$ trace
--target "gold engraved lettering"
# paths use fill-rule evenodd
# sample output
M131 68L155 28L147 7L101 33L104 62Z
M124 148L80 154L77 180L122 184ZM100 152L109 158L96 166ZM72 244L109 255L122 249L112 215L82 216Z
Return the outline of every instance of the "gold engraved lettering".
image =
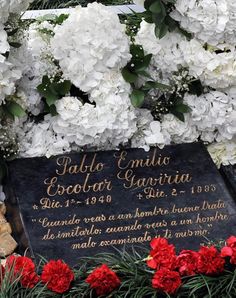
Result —
M227 214L223 214L218 211L216 211L214 215L210 216L201 216L198 212L197 216L196 223L205 223L219 221L226 221L230 218L229 217Z
M51 220L50 221L48 217L42 218L39 219L39 222L42 226L43 227L47 228L50 227L64 226L73 225L78 225L80 222L81 221L79 217L78 219L75 213L72 218L70 218L63 220L57 220L55 221Z
M142 229L142 225L138 223L138 221L137 219L133 225L122 226L118 226L112 227L107 228L105 232L109 234L112 233L124 232L131 231L135 231L140 230Z
M119 169L123 170L125 169L132 168L130 169L141 167L152 167L150 166L156 167L160 166L159 167L168 165L170 162L170 157L162 156L160 153L158 157L157 154L157 149L155 148L153 152L151 157L146 159L142 159L126 160L127 155L127 151L116 152L114 153L114 157L118 159L117 161Z
M91 223L98 222L102 222L106 221L106 216L104 214L100 214L102 215L99 215L95 217L88 218L84 218L83 221L86 223L88 223L93 222Z
M69 195L74 194L78 194L82 192L85 193L92 191L95 192L102 192L105 190L111 191L112 187L112 182L109 180L105 179L99 182L93 184L89 184L90 175L92 174L88 173L87 172L84 182L81 184L72 185L66 186L58 184L57 185L58 178L56 177L51 178L51 179L47 178L44 180L44 184L47 185L47 195L52 197L57 195L62 196L65 194Z
M148 231L146 231L143 236L137 237L130 237L128 234L127 238L118 239L106 240L102 240L99 245L100 246L108 246L119 245L123 245L127 243L141 243L149 241L153 238L150 236Z
M160 207L158 208L155 206L153 210L147 211L142 211L138 208L135 209L134 218L139 218L155 216L160 215L165 215L169 214L169 211L166 209L164 209Z
M187 231L181 232L176 232L175 235L176 238L194 237L198 236L199 237L205 236L209 233L208 232L206 229L202 230L195 230L193 231L188 229Z
M195 212L200 210L200 206L196 205L198 206L192 206L180 207L176 207L175 203L172 208L171 213L184 213Z
M89 237L88 241L86 242L79 243L73 244L72 243L71 247L73 250L78 249L93 248L96 246L97 242L92 241L92 237Z
M205 210L209 210L222 209L226 207L224 202L221 200L219 200L213 203L207 202L209 201L204 201L202 205L202 208L200 209Z
M124 181L123 186L127 189L135 189L147 187L151 186L155 186L167 184L170 185L174 184L187 183L191 182L192 178L190 174L186 174L184 173L180 174L179 171L176 171L176 175L171 175L163 174L161 173L158 178L150 177L146 178L139 178L135 175L133 170L129 169L125 171L119 171L117 175L117 178Z
M97 163L96 158L97 158L97 154L95 153L93 156L92 161L86 165L87 160L87 156L88 155L84 154L80 164L78 165L71 165L72 160L71 159L70 157L66 156L59 157L56 161L57 165L61 167L60 169L56 169L56 174L60 176L62 176L68 173L69 174L87 173L88 172L92 173L95 172L99 172L103 170L104 166L104 164L102 163Z

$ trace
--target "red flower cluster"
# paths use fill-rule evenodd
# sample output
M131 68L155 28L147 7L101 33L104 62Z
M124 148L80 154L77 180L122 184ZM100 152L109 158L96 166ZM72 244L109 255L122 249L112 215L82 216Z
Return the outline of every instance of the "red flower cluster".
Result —
M168 269L173 269L176 259L175 249L174 245L168 243L168 241L164 238L154 238L150 243L150 245L152 249L150 252L150 256L147 261L147 264L150 268L155 269L167 268Z
M17 256L13 255L7 258L6 263L5 269L1 266L0 275L0 284L5 272L9 272L10 278L19 279L22 286L26 288L32 288L41 281L47 284L47 288L57 293L62 293L66 292L69 288L71 283L74 279L74 274L72 270L64 263L60 260L56 261L51 261L44 265L42 273L41 278L37 275L35 265L31 259L27 257Z
M214 275L222 273L224 270L225 261L222 254L231 256L231 262L236 261L236 237L230 237L227 242L227 246L220 255L215 246L207 247L201 246L198 252L190 250L182 250L178 256L176 254L174 245L169 244L167 240L163 238L156 238L152 240L150 244L152 249L151 248L150 254L147 260L147 265L151 268L157 270L152 280L152 287L169 294L173 294L177 291L181 284L181 276L189 276L197 274L197 273L209 275Z
M109 294L118 287L120 286L120 280L114 271L113 271L105 264L103 264L103 265L97 268L87 277L86 282L90 284L91 288L95 289L97 295L100 296L108 295Z
M158 270L155 274L152 280L152 284L153 288L157 288L157 289L167 293L170 294L174 294L181 284L181 280L180 276L178 272L163 268L163 269Z
M195 275L197 269L198 253L194 251L188 250L184 250L180 252L181 253L177 256L176 263L176 267L178 270L181 276L188 276Z
M67 264L63 263L60 259L56 261L52 260L45 265L44 264L43 270L41 275L41 279L43 283L47 283L47 285L48 289L61 294L69 290L71 282L74 280L74 274Z
M228 238L226 242L227 246L223 247L221 251L221 256L224 257L230 257L230 263L234 265L236 265L236 237L234 236L232 236Z
M20 256L16 256L12 255L13 256L8 257L6 261L6 266L5 270L6 272L10 272L13 276L15 278L19 278L19 280L23 287L29 288L33 288L39 281L39 276L37 275L35 265L31 259L27 257Z
M225 260L220 256L220 254L217 249L213 246L209 247L201 247L198 253L198 255L197 272L203 274L209 275L213 275L221 273L224 271Z

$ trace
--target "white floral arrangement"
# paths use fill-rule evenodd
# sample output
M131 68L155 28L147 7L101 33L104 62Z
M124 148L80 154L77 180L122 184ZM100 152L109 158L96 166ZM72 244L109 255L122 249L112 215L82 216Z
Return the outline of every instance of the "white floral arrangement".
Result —
M6 0L0 2L0 155L5 160L16 155L20 157L50 156L76 150L100 150L115 149L120 146L139 147L147 149L151 146L163 147L168 144L195 142L201 140L207 145L210 153L218 166L236 164L236 5L233 0L216 1L212 0L148 0L137 3L145 6L146 11L135 36L127 34L127 29L116 14L101 4L93 3L83 8L79 6L68 16L61 16L54 19L41 19L22 27L17 31L13 28L22 11L26 9L30 0ZM16 43L14 38L19 39L20 46L14 47Z

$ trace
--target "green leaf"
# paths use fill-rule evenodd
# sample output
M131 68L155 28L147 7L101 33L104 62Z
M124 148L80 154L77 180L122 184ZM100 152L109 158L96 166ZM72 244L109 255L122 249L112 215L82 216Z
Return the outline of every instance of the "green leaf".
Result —
M45 96L46 102L47 103L49 107L55 104L56 100L60 99L58 98L59 97L51 93L48 93L46 97Z
M167 85L157 82L151 81L147 81L143 87L142 89L145 90L158 89L162 91L166 91L171 89L171 87Z
M162 0L158 0L156 1L152 4L150 5L149 10L154 13L159 13L157 14L161 13L162 9L162 5L163 5L161 1Z
M166 15L165 22L168 26L169 27L169 31L173 32L178 26L178 23L168 15L167 17Z
M56 24L61 25L69 16L69 14L60 14L60 15L56 17L55 22Z
M19 28L17 28L10 31L7 31L8 36L12 36L18 32Z
M171 110L171 113L179 119L180 121L185 122L185 118L183 113L173 110Z
M23 108L17 103L13 101L10 102L6 104L6 108L9 113L15 117L22 117L26 114Z
M155 33L156 37L158 37L160 39L164 37L168 31L168 26L164 23L162 24L158 27L156 25L155 29Z
M134 68L134 71L137 72L147 70L145 69L149 66L152 56L152 54L147 54L149 55L144 56L143 61L141 61L137 63L136 64Z
M59 95L63 96L67 94L67 92L68 94L70 90L72 85L70 81L68 80L63 81L65 82L59 83L54 83L53 85L55 90Z
M134 107L141 107L144 101L145 95L145 93L143 91L134 89L130 97L131 99L131 101Z
M124 78L126 82L133 83L138 79L138 78L137 74L130 72L127 68L123 68L122 71L123 78Z
M152 4L156 2L156 0L145 0L144 3L144 8L147 10L149 10L149 8Z
M151 79L153 78L150 76L150 74L143 70L139 71L137 71L137 74L148 78Z
M143 58L144 56L144 51L142 46L140 45L135 44L131 44L130 48L130 52L134 58L135 59L139 58Z
M53 103L50 107L49 105L49 111L52 116L54 116L58 115L56 108L56 107Z
M16 48L20 48L22 44L18 42L9 42L9 45L12 47Z
M178 104L174 106L174 110L181 113L186 113L190 112L190 108L186 105L182 103L180 104Z

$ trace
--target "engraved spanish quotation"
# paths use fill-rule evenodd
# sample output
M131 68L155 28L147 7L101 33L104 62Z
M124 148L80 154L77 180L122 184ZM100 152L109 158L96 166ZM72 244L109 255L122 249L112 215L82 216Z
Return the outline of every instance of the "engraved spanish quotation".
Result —
M73 265L79 257L112 250L114 246L118 248L127 247L142 243L147 245L151 238L161 236L171 240L179 248L198 249L200 243L207 238L212 240L222 238L226 238L235 231L236 223L236 205L202 143L167 146L163 149L152 148L148 153L141 149L75 154L69 154L48 159L44 158L23 159L10 162L10 175L17 203L12 209L19 208L22 220L23 233L28 240L28 244L22 244L22 249L29 245L34 255L40 254L48 258L61 258ZM9 204L13 201L9 196Z

